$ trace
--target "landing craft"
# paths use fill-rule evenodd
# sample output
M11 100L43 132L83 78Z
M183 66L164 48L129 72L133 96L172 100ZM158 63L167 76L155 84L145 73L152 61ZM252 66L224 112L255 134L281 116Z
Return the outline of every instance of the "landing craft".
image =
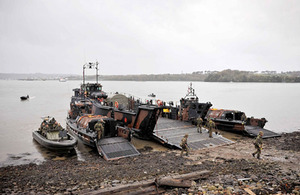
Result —
M70 109L67 120L67 130L88 146L97 148L100 155L104 157L105 160L113 160L121 158L139 155L139 153L136 149L130 142L132 133L132 129L129 127L127 122L133 123L133 120L140 122L141 115L130 114L132 118L120 118L120 114L118 112L114 113L114 109L107 105L107 94L102 91L102 85L98 83L98 62L94 63L88 63L83 66L83 83L80 88L74 89L74 94L71 99ZM85 83L85 69L96 69L96 83ZM94 127L97 122L103 120L104 131L99 140L98 135ZM96 103L101 109L101 113L96 113L97 109L93 108Z
M264 118L259 119L259 118L250 117L246 117L246 115L244 112L236 110L216 109L209 109L206 119L210 119L215 122L216 125L218 129L235 133L243 134L251 137L255 137L258 135L259 131L263 131L264 134L262 138L278 137L280 135L264 128L265 125L268 121Z
M193 89L192 84L191 82L187 93L183 98L180 99L180 105L175 107L173 102L169 102L167 106L164 102L162 107L163 111L162 113L162 117L171 119L176 120L178 120L195 123L195 120L199 117L200 117L204 120L207 113L209 109L212 105L210 102L202 103L199 102L199 98L195 93L194 87Z

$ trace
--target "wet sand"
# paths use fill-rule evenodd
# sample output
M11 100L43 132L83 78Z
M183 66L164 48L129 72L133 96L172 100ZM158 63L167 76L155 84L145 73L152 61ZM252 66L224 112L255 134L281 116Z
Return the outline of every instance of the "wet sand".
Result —
M136 139L132 140L142 154L139 156L112 161L106 161L100 157L95 150L86 151L84 161L78 160L78 154L67 158L56 157L45 161L38 165L34 164L4 167L0 168L0 192L3 194L21 193L58 194L81 194L85 192L93 191L123 184L130 184L138 181L142 181L162 176L186 173L203 170L207 170L211 171L210 177L205 180L196 181L192 188L171 188L165 189L167 194L178 194L187 193L202 194L206 193L215 194L245 194L245 188L249 189L256 194L297 193L300 188L300 132L285 134L282 137L263 140L264 146L262 153L262 160L254 159L251 154L254 150L253 139L245 137L238 138L234 144L208 149L191 151L189 156L180 157L180 150L163 150L160 145L156 147L152 142L147 144L142 147L142 141Z

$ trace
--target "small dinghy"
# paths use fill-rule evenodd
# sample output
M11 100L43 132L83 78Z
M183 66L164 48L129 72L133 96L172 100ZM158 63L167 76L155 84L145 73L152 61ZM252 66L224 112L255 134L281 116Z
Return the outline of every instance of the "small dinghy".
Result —
M152 93L147 96L149 97L155 97L157 96L153 93Z
M29 95L25 96L21 96L20 98L21 100L25 100L29 99Z
M38 143L47 148L52 150L61 151L66 151L74 149L77 143L77 139L71 135L64 129L56 121L53 117L45 117L42 122L40 128L32 133L33 137Z

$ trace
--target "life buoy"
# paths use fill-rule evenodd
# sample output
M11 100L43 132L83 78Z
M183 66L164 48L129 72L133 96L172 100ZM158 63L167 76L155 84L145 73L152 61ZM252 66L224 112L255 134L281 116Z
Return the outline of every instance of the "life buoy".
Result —
M163 104L164 103L160 100L157 100L157 104L158 106L162 106Z
M116 100L114 104L115 108L118 108L119 106L118 102Z

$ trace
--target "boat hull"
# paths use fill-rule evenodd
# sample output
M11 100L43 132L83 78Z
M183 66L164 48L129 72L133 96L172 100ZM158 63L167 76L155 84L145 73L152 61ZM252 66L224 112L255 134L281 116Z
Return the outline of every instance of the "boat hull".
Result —
M236 133L243 133L245 129L245 126L242 122L238 121L233 121L223 120L213 119L214 123L215 122L217 129L222 130L228 131Z
M46 139L46 138L37 131L34 131L32 134L33 137L35 141L36 141L41 145L46 148L51 149L49 150L62 151L66 151L74 149L77 143L77 139L71 135L67 133L68 139L66 139L58 141L54 141Z
M69 120L67 120L67 125L66 123L67 131L75 136L84 143L84 144L89 146L95 148L96 146L95 140L97 139L96 134L95 135L91 135L82 131L80 131L77 127L75 121L74 123Z

